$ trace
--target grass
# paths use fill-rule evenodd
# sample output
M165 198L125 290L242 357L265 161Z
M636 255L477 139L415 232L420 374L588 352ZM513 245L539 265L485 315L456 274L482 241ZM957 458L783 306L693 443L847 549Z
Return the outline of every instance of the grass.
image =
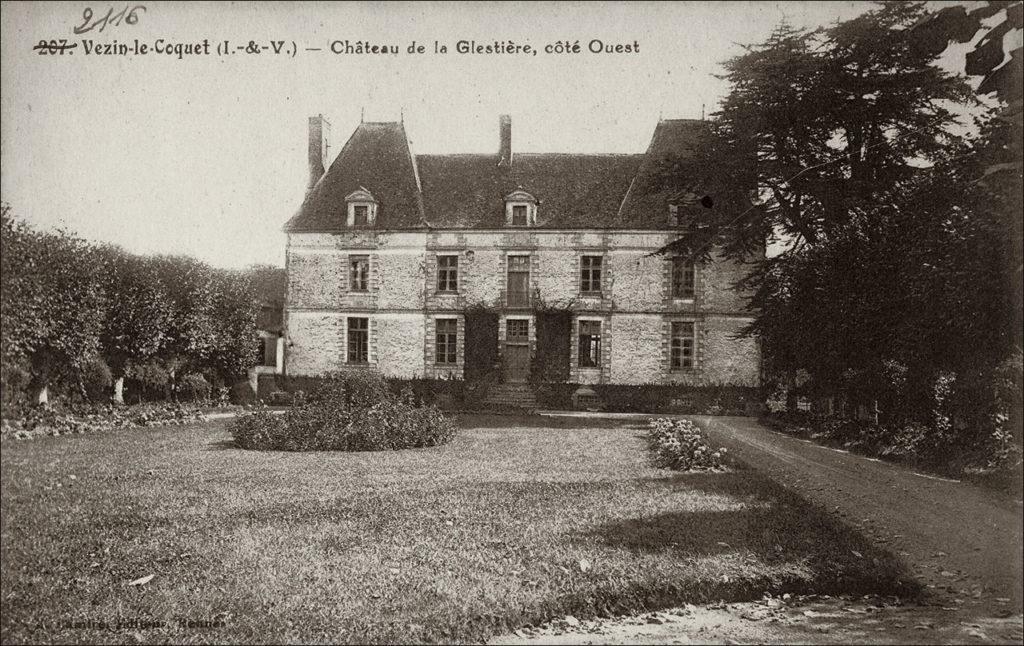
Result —
M443 447L387 453L283 453L236 450L222 422L4 443L2 455L2 642L363 642L472 641L567 613L579 617L647 610L688 602L759 598L764 592L911 593L913 586L897 561L811 506L747 469L717 474L678 474L649 467L638 429L593 421L500 417L466 417L457 440ZM161 622L160 628L109 627L119 621ZM217 619L219 627L190 627L185 623ZM106 628L73 627L71 622L106 622ZM151 573L155 577L145 585L126 584Z

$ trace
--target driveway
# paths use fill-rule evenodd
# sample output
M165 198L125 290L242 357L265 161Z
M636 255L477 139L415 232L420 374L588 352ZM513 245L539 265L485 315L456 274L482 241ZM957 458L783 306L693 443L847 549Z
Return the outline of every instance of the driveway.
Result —
M1018 613L1022 604L1022 561L1024 516L1021 501L966 483L918 473L903 467L819 445L767 429L749 417L697 417L697 421L707 429L712 441L728 448L743 461L837 515L907 561L938 603L949 605L943 595L964 596L1000 612L999 605Z

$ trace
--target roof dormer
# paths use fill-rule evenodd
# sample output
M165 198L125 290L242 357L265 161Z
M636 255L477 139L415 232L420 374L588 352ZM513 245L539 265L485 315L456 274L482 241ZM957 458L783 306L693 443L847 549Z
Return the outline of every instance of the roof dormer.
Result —
M517 227L531 227L536 226L537 207L538 202L534 196L522 189L518 189L504 197L505 205L506 226Z
M346 223L348 227L362 227L373 226L375 223L378 203L370 191L361 186L344 198L347 206L347 221Z

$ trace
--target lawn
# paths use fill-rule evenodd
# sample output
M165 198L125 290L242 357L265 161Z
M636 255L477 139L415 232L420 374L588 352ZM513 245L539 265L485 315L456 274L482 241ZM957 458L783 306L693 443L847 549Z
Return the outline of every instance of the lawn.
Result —
M234 447L223 422L177 427L114 431L92 435L4 442L2 454L2 642L349 642L478 641L518 626L567 614L579 617L653 609L686 602L758 598L765 592L910 593L914 588L896 561L808 504L742 467L726 473L683 475L650 467L637 427L607 422L482 416L463 418L461 435L447 446L398 452L298 454L242 451ZM148 574L154 577L142 586L127 584ZM143 629L130 622L163 624Z

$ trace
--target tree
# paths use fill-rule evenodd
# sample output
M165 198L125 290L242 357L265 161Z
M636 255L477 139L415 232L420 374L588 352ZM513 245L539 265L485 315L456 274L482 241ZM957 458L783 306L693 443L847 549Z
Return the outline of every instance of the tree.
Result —
M113 401L123 403L123 383L129 365L145 363L156 356L167 339L172 313L172 306L165 289L159 280L157 268L150 259L130 254L119 248L110 246L102 248L103 270L103 289L110 304L106 311L106 318L100 341L103 356L112 373L114 380Z
M986 134L981 144L956 133L957 113L979 112L979 104L964 78L951 76L933 65L950 40L969 40L975 33L962 25L948 34L956 8L946 12L945 28L938 27L922 4L889 3L851 20L809 33L782 25L767 40L724 64L731 91L712 122L713 140L706 150L688 160L665 160L663 182L692 182L693 177L707 177L708 199L697 225L665 249L707 256L713 247L734 258L749 259L769 233L788 243L781 255L758 262L744 284L755 289L751 302L757 318L747 331L760 337L768 371L792 385L798 370L811 374L811 388L875 398L892 389L893 374L923 390L935 371L948 368L966 374L990 369L1009 349L1006 268L1002 251L1012 227L1001 204L1020 190L988 187L993 169L1006 169L1007 131L1002 128L1002 160L980 164L996 131L981 118ZM1006 31L996 28L978 45L991 51L990 41ZM740 197L754 184L760 189L746 206ZM721 180L739 178L740 191Z
M213 323L211 345L205 364L220 380L229 382L242 375L257 362L257 350L260 339L257 329L257 320L260 310L260 303L254 288L252 276L246 272L222 270L213 272L211 284L213 294L210 317Z
M0 308L2 312L3 358L4 363L24 361L30 371L36 402L47 403L49 386L56 381L63 382L84 393L81 371L87 362L98 354L106 304L99 278L100 262L95 247L65 231L41 232L15 220L9 205L4 204L2 214L2 285L0 289Z

